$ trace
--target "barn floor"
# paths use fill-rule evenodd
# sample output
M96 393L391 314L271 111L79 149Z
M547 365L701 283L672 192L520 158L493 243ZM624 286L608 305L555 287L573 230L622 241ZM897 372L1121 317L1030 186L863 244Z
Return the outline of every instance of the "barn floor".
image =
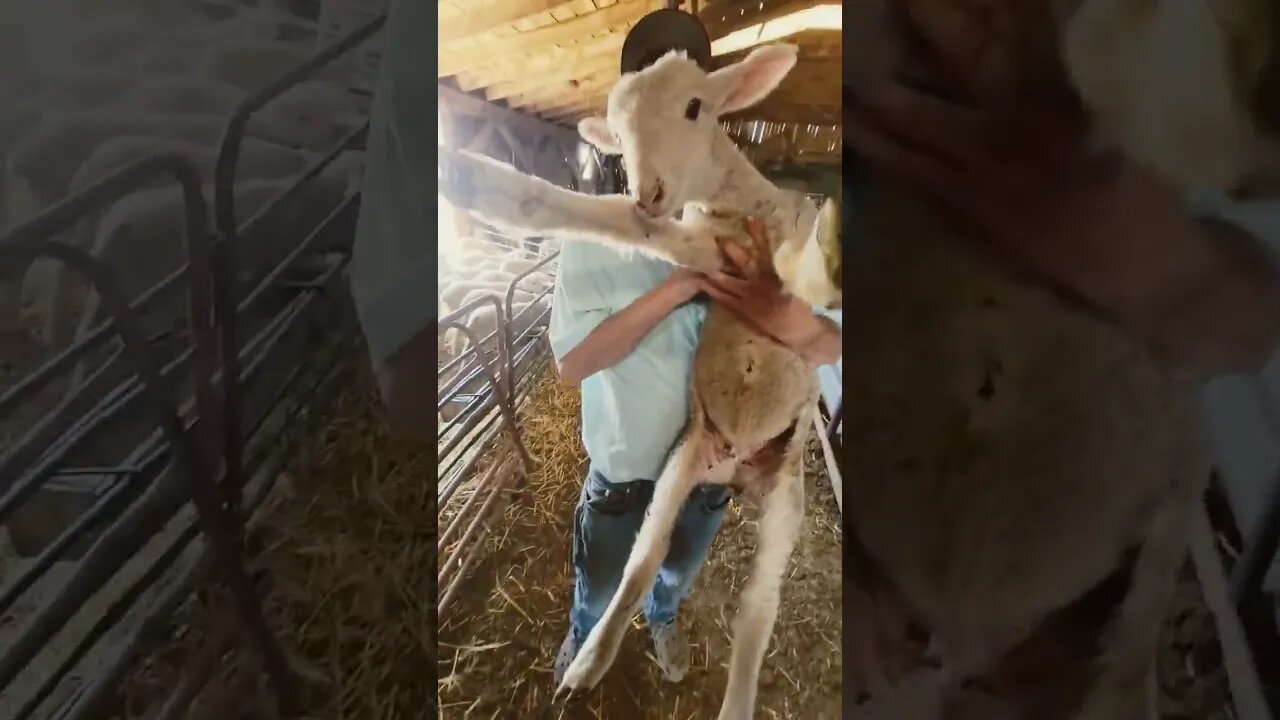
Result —
M731 622L754 548L752 510L732 503L708 562L680 613L693 648L690 673L678 686L661 682L647 633L638 620L627 636L617 660L598 687L571 702L553 702L552 662L566 631L571 589L569 558L571 525L586 463L579 441L579 398L577 390L546 376L532 397L523 422L531 452L542 462L526 491L507 507L486 553L439 634L440 716L443 720L520 717L534 718L699 719L717 715L726 679ZM763 668L757 718L838 719L841 667L840 658L841 544L837 506L814 443L806 475L809 509L801 541L794 554L771 649Z
M340 388L333 400L298 399L302 414L279 449L291 459L256 519L251 540L271 622L307 684L304 706L294 719L408 720L427 716L436 699L430 682L437 677L441 718L714 718L723 689L729 625L752 546L750 511L734 506L683 613L690 639L697 644L691 674L679 685L660 684L643 627L629 633L619 658L598 689L567 703L552 703L551 661L565 630L569 588L568 526L581 477L577 391L545 376L523 414L530 449L544 461L526 488L500 513L483 560L470 575L451 618L438 634L438 654L429 627L436 538L432 453L397 445L387 438L361 352L347 350L356 362L332 383ZM815 455L808 474L809 516L763 673L758 718L837 718L840 694L839 553L836 504ZM127 701L118 718L150 717L190 668L211 669L215 680L185 717L194 720L265 720L271 717L261 671L235 630L239 624L221 590L207 590L178 613L175 641L155 651L122 688ZM1161 651L1162 714L1165 720L1234 720L1212 619L1188 567Z

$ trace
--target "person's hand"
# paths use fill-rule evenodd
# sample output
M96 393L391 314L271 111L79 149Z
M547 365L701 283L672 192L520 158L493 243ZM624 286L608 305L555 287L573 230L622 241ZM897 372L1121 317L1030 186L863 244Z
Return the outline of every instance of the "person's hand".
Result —
M663 282L664 286L671 292L677 306L693 299L703 288L706 277L702 273L677 265Z
M1142 333L1151 330L1222 268L1192 224L1177 190L1115 150L1094 145L1090 117L1074 90L1059 57L1057 26L1047 3L1012 0L886 0L881 20L902 30L898 46L879 49L871 69L853 76L845 106L849 143L866 163L892 177L971 231L968 235L1066 299Z
M828 328L806 303L791 295L785 290L773 266L771 250L762 222L749 218L743 225L752 242L751 250L744 250L727 239L716 239L729 267L729 272L715 272L707 275L702 288L714 301L724 306L755 331L800 353Z

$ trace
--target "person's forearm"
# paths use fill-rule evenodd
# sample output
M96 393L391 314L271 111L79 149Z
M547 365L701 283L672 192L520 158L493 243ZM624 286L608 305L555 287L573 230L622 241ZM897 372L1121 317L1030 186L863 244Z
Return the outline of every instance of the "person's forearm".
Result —
M842 354L842 339L839 326L829 318L821 317L816 317L817 322L815 330L793 344L793 349L806 361L816 365L825 365L832 364L838 361Z
M688 295L675 285L663 283L628 306L607 318L559 362L559 374L566 382L579 383L599 371L613 366L630 354L643 338L665 317L674 309L688 300Z

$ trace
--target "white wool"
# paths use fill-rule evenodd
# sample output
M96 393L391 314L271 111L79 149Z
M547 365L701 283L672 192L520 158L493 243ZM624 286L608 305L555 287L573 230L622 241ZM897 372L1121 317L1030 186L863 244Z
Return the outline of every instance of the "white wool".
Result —
M125 111L106 112L78 111L49 118L41 126L28 130L14 146L8 160L9 173L26 181L44 206L63 197L78 168L98 147L114 137L142 135L165 139L183 140L201 145L212 145L219 141L225 129L225 120L213 115L179 115L160 117L146 113Z
M203 182L212 181L219 153L218 145L203 145L175 139L159 139L147 136L123 136L106 141L83 163L70 183L70 190L74 191L119 169L129 163L159 152L173 152L181 154L195 164ZM237 165L236 180L275 179L296 176L311 160L305 153L252 138L245 138ZM156 184L170 184L172 179L167 176L157 179Z
M130 298L151 287L186 262L185 222L181 192L177 187L164 187L133 193L110 207L97 226L92 253L118 270L117 281ZM325 218L347 192L341 179L321 177L309 182L300 196L272 213L237 245L236 266L244 275L275 264ZM75 296L84 292L77 275L60 271L50 287L28 287L27 294L35 298L27 303L47 328L48 340L57 344L65 342L74 322L68 317ZM291 178L245 180L236 184L236 215L242 223L292 183ZM97 297L91 297L80 316L78 334L92 327L98 317ZM212 188L205 187L206 202L212 207Z
M309 60L315 53L314 47L285 41L234 37L224 37L205 52L200 63L202 76L223 81L251 91L270 82ZM330 64L317 72L314 78L343 85L350 85L356 78L352 72L338 64Z

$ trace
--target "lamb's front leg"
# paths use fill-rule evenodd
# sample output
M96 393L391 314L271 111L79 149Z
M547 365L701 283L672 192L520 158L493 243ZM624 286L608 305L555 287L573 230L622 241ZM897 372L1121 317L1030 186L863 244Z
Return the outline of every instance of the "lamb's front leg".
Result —
M452 204L499 228L516 233L533 233L585 240L641 251L672 263L705 272L719 270L723 263L715 240L715 228L692 222L647 219L638 214L633 199L623 195L588 195L557 186L543 179L520 172L511 166L483 156L441 147L439 160L441 171L440 192Z
M591 630L556 691L589 689L598 682L614 661L629 622L639 609L645 594L653 585L660 565L667 552L671 533L685 500L703 475L702 438L699 426L694 422L675 450L655 485L653 496L634 544L618 588L601 618Z
M759 673L772 633L777 614L784 571L798 538L805 508L804 485L799 462L789 462L779 471L782 475L763 502L763 514L760 520L753 571L741 595L739 610L735 618L728 684L719 716L719 720L751 720L754 710Z

